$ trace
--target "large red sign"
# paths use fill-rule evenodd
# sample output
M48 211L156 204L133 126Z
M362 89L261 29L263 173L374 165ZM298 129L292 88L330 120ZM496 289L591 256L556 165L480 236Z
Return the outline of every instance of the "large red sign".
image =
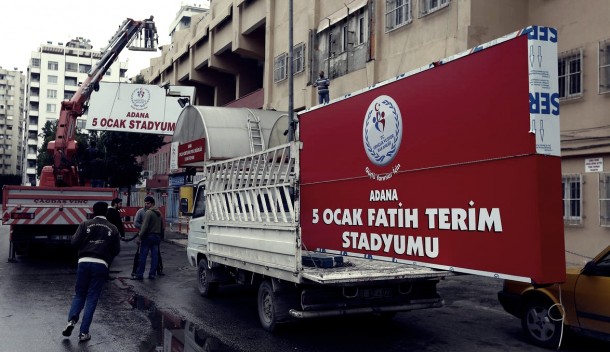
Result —
M306 248L384 260L413 263L444 269L542 283L565 281L564 239L562 215L561 161L558 156L538 154L536 136L531 129L531 93L527 35L516 38L382 86L304 113L300 116L301 159L301 221L303 242Z
M196 162L204 161L205 153L205 138L201 138L193 141L182 144L178 146L178 166L181 167L188 166Z

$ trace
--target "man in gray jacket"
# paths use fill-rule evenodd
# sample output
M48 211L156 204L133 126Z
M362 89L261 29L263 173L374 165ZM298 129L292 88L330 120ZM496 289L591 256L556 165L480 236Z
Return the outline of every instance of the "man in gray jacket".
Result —
M158 255L160 242L164 232L163 220L160 212L157 206L156 207L154 197L148 196L145 199L145 206L147 208L138 237L136 241L140 244L140 258L138 268L136 272L131 278L135 280L142 280L145 271L146 263L149 251L151 252L151 266L149 270L148 278L152 280L156 278L158 265Z
M93 205L94 218L83 222L79 226L71 241L72 245L78 248L78 263L75 290L68 316L68 323L62 333L64 337L70 336L84 307L83 318L80 327L79 341L87 341L91 339L89 330L96 307L109 271L109 265L120 250L120 239L118 229L105 218L109 204L103 202L98 202Z

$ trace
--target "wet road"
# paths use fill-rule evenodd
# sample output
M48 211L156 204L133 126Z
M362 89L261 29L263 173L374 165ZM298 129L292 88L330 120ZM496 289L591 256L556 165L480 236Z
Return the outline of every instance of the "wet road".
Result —
M7 226L0 227L0 351L290 351L544 351L528 344L521 333L519 321L503 311L495 296L502 283L496 280L471 276L455 277L438 285L447 305L443 308L398 314L392 321L382 321L364 317L338 318L306 321L285 326L279 333L269 334L260 328L257 315L255 289L235 286L220 287L220 297L208 301L197 294L195 280L196 270L188 266L182 246L166 243L161 244L166 275L155 280L133 281L129 279L135 247L133 242L126 243L111 267L113 280L108 282L97 309L91 329L92 340L79 344L75 334L67 339L61 336L72 295L75 276L75 261L64 253L54 257L19 257L20 263L7 263ZM610 344L581 338L572 338L562 347L563 351L610 351Z

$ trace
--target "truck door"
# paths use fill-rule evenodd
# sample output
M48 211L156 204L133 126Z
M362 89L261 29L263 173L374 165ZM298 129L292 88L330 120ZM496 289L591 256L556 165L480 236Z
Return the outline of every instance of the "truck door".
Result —
M197 187L193 208L189 231L189 244L198 248L198 249L207 251L207 230L205 227L205 215L206 211L205 196L205 185L202 183Z

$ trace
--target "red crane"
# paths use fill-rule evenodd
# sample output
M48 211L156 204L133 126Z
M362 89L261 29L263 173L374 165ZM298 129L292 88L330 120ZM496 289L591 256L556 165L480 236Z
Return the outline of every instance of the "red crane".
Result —
M79 87L77 91L70 100L62 101L55 140L48 143L48 152L53 155L53 165L44 166L40 177L40 187L67 187L79 185L79 178L78 167L75 161L75 157L78 146L75 139L77 118L86 113L88 101L93 91L99 90L99 83L106 72L117 59L120 53L124 48L129 46L129 50L144 51L156 51L158 37L152 15L150 18L142 21L136 21L129 18L124 21L110 41L106 48L102 50L102 57L88 73L88 77Z

